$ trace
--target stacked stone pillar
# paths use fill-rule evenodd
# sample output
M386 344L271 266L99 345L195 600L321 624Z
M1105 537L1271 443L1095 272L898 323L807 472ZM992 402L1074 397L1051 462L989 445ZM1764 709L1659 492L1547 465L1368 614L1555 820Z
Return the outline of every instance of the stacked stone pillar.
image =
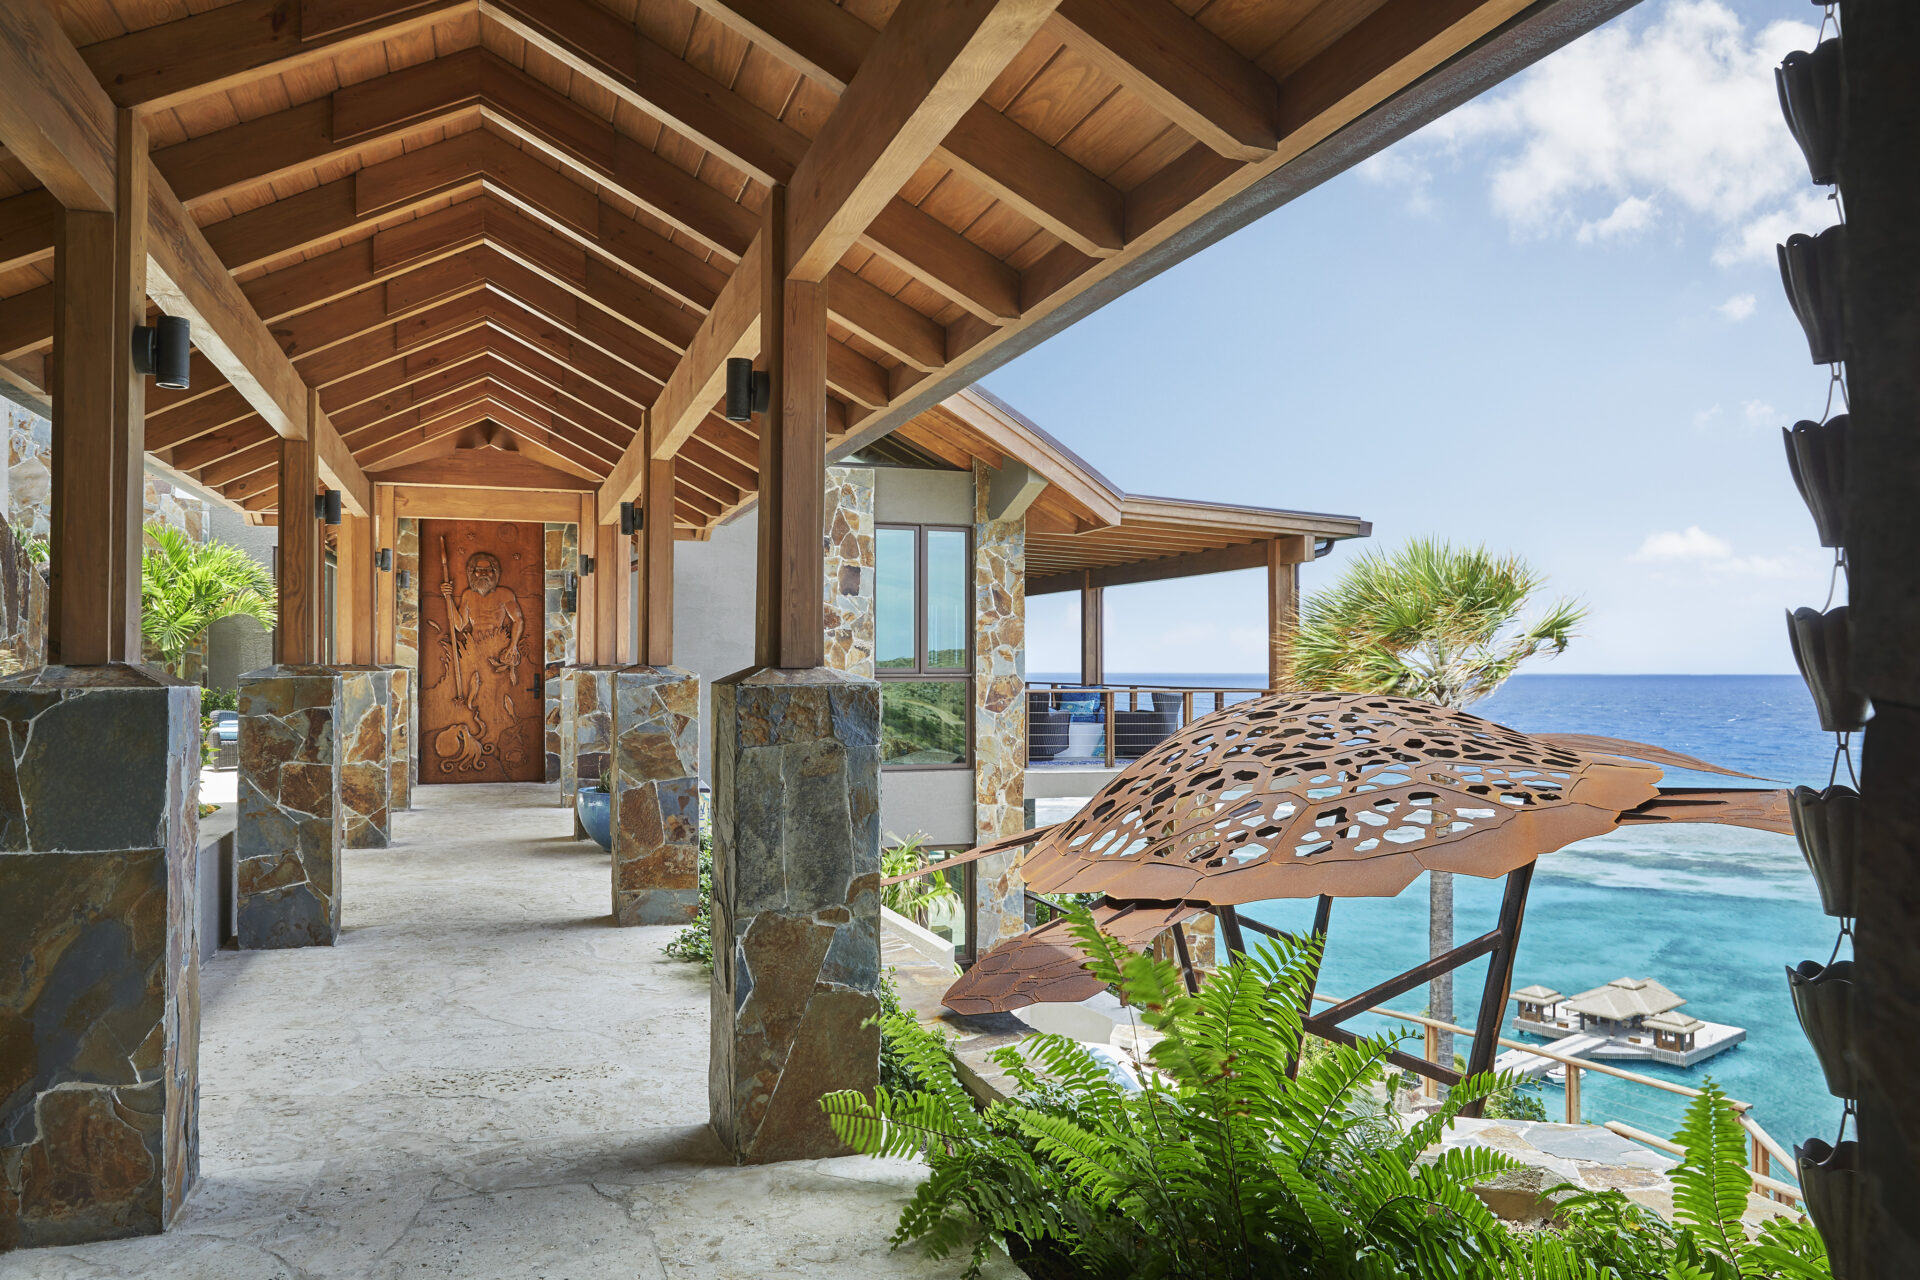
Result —
M341 674L334 667L284 664L244 674L239 678L239 801L235 835L238 946L247 950L334 944L341 928L341 865L347 815L342 795Z
M714 1129L737 1163L758 1163L844 1154L817 1103L823 1092L845 1088L872 1090L878 1080L878 1031L863 1024L879 1009L879 689L876 682L825 668L753 669L713 682L713 950L710 1109Z
M345 848L387 848L391 837L393 678L388 668L356 666L339 667L340 782Z
M699 837L698 676L673 667L634 666L612 673L613 712L610 766L613 914L616 925L684 925L699 914Z
M163 1231L197 1178L199 691L147 668L116 664L96 667L41 667L0 681L0 992L0 1249L70 1244Z
M416 693L412 670L406 666L389 665L381 667L390 681L389 698L390 732L388 741L389 807L391 812L410 811L415 774L412 748L413 726L417 720Z

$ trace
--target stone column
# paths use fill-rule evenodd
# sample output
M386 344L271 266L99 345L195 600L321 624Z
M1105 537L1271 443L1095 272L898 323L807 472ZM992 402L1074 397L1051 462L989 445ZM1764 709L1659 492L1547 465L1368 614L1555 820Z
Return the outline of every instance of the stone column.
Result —
M386 848L390 842L392 769L392 678L384 667L344 666L340 668L340 786L345 848Z
M243 950L334 944L340 931L341 855L346 831L341 784L340 675L335 668L307 665L266 667L239 677L240 795L235 834L238 942Z
M981 464L975 464L976 516L974 544L974 768L977 843L986 844L1025 829L1024 777L1027 761L1027 707L1024 672L1025 568L1025 516L991 519L989 471ZM976 954L983 955L1001 941L1023 932L1026 924L1025 881L1017 866L1019 851L980 858L975 869Z
M759 1163L845 1154L816 1103L829 1090L874 1088L878 1078L878 1031L861 1025L879 1009L879 692L877 683L824 668L793 670L755 668L713 682L713 939L710 1105L713 1127L737 1163Z
M88 668L40 667L0 681L0 957L0 1249L68 1244L162 1231L198 1176L198 690L147 668L114 665Z
M573 799L578 790L591 788L605 773L612 748L613 674L618 668L610 666L575 666L567 670L565 677L569 687L562 692L563 719L569 726L570 737L565 754L571 765L570 780L563 764L563 788L569 811L573 811ZM587 838L575 815L575 834L577 838Z
M388 741L389 807L391 812L410 810L414 776L411 741L415 719L414 686L411 669L403 666L388 665L382 668L389 681L390 732Z
M698 740L699 678L674 667L633 666L612 674L614 700L611 803L613 916L616 925L684 925L699 914L699 813Z

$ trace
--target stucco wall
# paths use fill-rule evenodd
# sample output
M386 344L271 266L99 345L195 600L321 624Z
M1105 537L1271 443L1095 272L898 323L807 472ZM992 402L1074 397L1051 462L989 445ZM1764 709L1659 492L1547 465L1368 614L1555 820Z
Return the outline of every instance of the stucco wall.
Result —
M702 779L710 783L711 725L708 687L713 680L751 666L754 656L755 586L757 507L715 530L709 541L675 543L674 665L700 675L700 766Z
M974 480L969 472L932 471L893 467L875 467L875 520L879 524L901 523L973 525L975 516Z

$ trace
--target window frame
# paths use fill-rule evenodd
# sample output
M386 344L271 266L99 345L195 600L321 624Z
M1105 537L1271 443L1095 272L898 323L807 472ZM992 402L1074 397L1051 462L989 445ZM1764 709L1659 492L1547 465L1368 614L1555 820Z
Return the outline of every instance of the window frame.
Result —
M882 761L882 769L902 771L948 771L971 770L975 767L975 627L973 579L975 550L973 526L939 522L917 523L888 522L875 524L875 579L877 592L879 579L878 550L880 532L888 530L912 531L914 539L913 667L882 667L879 663L879 610L876 596L875 627L875 678L883 682L926 683L937 682L963 684L966 690L964 719L966 736L964 759L954 763L896 764ZM961 533L964 548L963 607L964 658L962 667L929 667L927 663L928 531ZM885 693L882 689L883 719Z

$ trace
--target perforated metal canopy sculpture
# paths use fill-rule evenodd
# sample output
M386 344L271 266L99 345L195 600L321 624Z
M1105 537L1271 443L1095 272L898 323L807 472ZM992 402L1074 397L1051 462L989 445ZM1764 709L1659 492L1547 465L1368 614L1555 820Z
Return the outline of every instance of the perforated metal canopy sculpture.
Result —
M1463 712L1383 695L1279 693L1252 699L1197 720L1127 767L1070 820L971 851L973 857L1027 845L1021 872L1034 893L1104 893L1096 917L1135 947L1204 910L1218 910L1231 948L1238 944L1237 905L1269 899L1319 897L1322 930L1332 898L1395 896L1426 870L1509 879L1497 929L1310 1020L1318 1034L1349 1038L1335 1023L1486 954L1492 958L1476 1057L1490 1060L1532 869L1538 856L1629 823L1713 822L1791 833L1785 791L1660 788L1662 765L1726 774L1734 771L1649 744L1585 735L1528 735ZM1060 921L997 946L947 991L945 1004L963 1014L1012 1009L1043 1000L1076 1000L1097 989ZM1459 1073L1437 1066L1429 1073L1454 1081Z

